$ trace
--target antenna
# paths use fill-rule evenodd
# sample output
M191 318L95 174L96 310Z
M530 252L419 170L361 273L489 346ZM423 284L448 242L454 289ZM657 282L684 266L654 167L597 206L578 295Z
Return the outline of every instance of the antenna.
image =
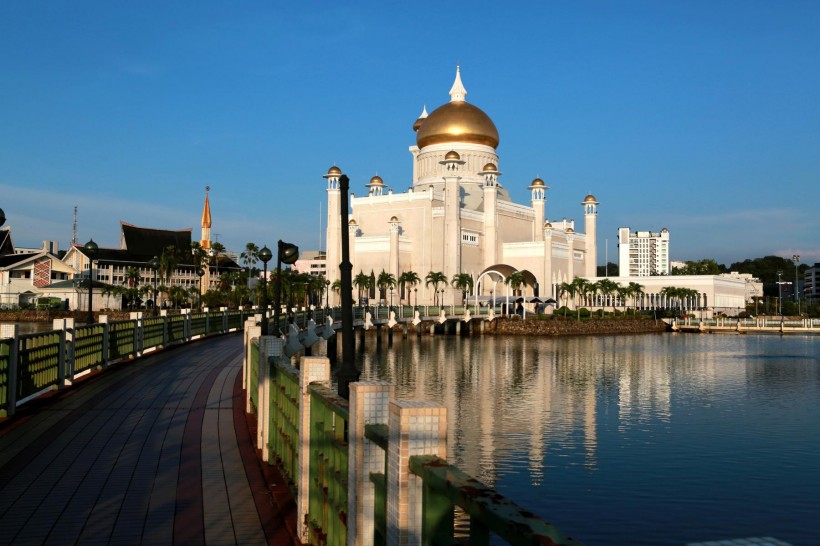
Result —
M77 238L78 216L78 207L79 206L75 205L73 215L73 225L72 244L77 244Z

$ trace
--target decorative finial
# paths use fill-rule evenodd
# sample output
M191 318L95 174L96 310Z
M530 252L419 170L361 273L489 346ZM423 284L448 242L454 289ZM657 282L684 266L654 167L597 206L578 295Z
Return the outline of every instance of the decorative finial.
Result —
M467 90L465 88L461 80L460 71L460 65L457 65L457 71L454 83L449 93L451 97L451 102L461 102L466 101Z
M423 110L419 117L419 119L423 119L428 117L428 113L426 109L426 103L423 108Z
M208 185L207 184L205 188L207 193L208 192L210 191L210 186Z

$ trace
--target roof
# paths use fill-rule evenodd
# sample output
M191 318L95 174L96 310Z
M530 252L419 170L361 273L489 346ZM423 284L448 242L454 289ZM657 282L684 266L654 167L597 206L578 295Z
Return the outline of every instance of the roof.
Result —
M8 267L27 260L40 253L23 253L21 254L12 254L0 256L0 268Z
M190 255L191 243L191 229L179 230L174 231L148 228L144 228L121 222L122 238L123 249L128 251L131 256L142 258L146 261L155 255L159 256L166 247L173 246Z
M4 229L0 229L0 256L8 254L14 254L14 247L11 236L11 229L8 227Z

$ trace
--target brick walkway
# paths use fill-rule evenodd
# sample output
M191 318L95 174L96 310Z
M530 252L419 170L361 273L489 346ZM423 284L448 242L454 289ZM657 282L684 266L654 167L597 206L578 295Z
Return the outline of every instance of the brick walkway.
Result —
M291 537L293 511L286 488L277 474L259 463L244 413L241 376L242 337L230 335L185 345L115 367L36 405L0 429L0 544L162 545L179 544L233 545L298 544Z

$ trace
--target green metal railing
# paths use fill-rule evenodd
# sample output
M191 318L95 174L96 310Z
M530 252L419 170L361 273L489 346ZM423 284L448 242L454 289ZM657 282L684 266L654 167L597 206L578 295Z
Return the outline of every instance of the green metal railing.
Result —
M105 331L104 325L90 325L75 328L73 345L74 353L74 367L73 372L76 374L100 366L104 363L103 346Z
M185 329L186 317L183 315L173 315L168 317L168 342L171 343L184 342L185 338Z
M347 440L349 415L348 402L326 387L314 384L309 387L310 398L311 426L310 472L309 511L308 523L311 544L325 544L329 546L342 546L346 544L347 528L346 524L348 505L347 487L348 465L348 445Z
M143 349L161 346L164 342L165 317L152 317L143 319Z
M190 314L190 336L198 336L205 335L207 330L208 320L208 315L205 313Z
M227 317L227 325L228 329L238 329L242 328L243 321L244 319L242 311L229 311Z
M13 339L0 339L0 412L6 412L8 408L9 383L10 361L12 344L16 341Z
M299 412L299 382L298 371L289 365L282 363L270 364L271 397L269 417L270 434L268 444L280 464L289 483L292 493L296 493L295 486L299 477L299 438L298 434Z
M135 336L136 330L136 321L126 320L128 321L114 321L109 323L109 341L108 339L109 360L117 360L127 358L130 356L136 356Z
M32 395L48 387L58 385L62 352L65 344L62 332L52 331L50 332L22 335L17 338L18 346L17 381L17 396L18 400Z

